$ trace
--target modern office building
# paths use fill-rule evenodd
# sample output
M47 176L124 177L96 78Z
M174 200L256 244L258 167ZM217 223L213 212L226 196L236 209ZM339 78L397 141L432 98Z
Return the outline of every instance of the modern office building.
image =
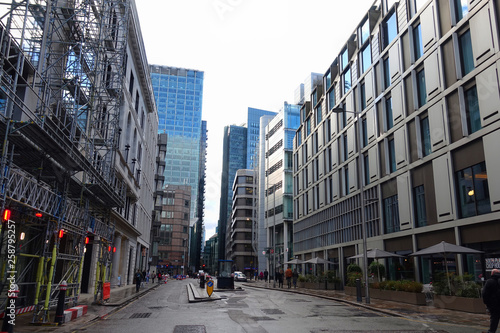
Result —
M222 176L221 174L221 190L219 210L218 232L219 252L219 259L228 259L226 252L229 248L226 249L226 243L229 239L226 237L228 222L230 223L231 219L232 201L233 192L232 187L233 181L237 170L246 168L246 163L247 133L247 128L242 126L231 125L224 128L223 147Z
M277 115L265 126L265 173L261 177L265 186L265 197L264 201L265 213L265 228L268 247L272 248L274 253L269 257L268 270L273 274L273 261L279 266L293 257L293 152L293 140L300 123L300 106L286 103Z
M203 126L202 115L203 81L204 75L202 71L165 66L151 65L151 76L158 112L159 122L158 129L159 133L167 133L170 141L167 146L166 163L164 174L166 184L177 185L187 185L191 187L192 195L190 217L190 224L197 233L190 236L192 244L200 244L194 247L193 251L199 251L201 247L201 235L203 224L204 190L199 189L204 186L206 149L206 126ZM196 262L189 263L196 269L199 265L200 253L191 256Z
M247 116L247 144L246 169L254 169L258 163L258 150L259 144L260 122L260 118L263 116L274 116L278 113L274 112L251 108L249 106Z
M253 277L257 267L257 248L255 240L257 239L258 225L256 204L257 194L256 172L252 170L239 169L236 173L233 184L232 211L228 237L231 250L229 251L230 255L229 259L233 260L233 267L238 271L242 271L249 278Z
M325 72L323 82L315 86L310 101L301 107L301 124L294 142L294 253L302 259L321 257L337 263L332 267L344 274L349 257L363 252L363 229L368 249L378 248L405 255L443 241L483 251L483 255L449 255L446 260L451 271L472 273L477 278L498 265L500 254L500 159L496 145L500 141L499 24L500 2L491 0L395 1L376 1ZM442 261L425 257L385 260L390 279L413 278L428 283L434 274L443 271ZM356 113L339 112L339 108Z

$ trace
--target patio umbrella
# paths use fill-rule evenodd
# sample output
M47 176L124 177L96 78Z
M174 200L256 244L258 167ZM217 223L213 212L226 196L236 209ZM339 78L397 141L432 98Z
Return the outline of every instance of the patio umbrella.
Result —
M405 257L404 256L396 254L396 253L389 252L376 248L371 250L367 251L367 258L374 258L377 262L378 264L378 259L381 258L401 257ZM357 255L349 257L347 258L350 259L363 258L364 254L362 253ZM379 267L377 264L378 273L378 277L380 280L380 274Z
M441 254L445 261L445 266L448 283L448 286L451 293L451 286L448 273L448 264L446 259L448 254L479 254L484 252L457 245L448 243L444 241L416 252L409 255L412 256L420 256L436 254Z
M285 264L300 264L305 263L305 261L298 259L295 259L285 262Z
M316 257L317 258L313 258L306 261L303 263L320 264L334 264L334 262L329 261L322 258Z

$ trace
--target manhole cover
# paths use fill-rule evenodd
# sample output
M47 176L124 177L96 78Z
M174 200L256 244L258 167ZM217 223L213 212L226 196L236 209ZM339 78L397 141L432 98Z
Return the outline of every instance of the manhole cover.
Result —
M269 315L278 314L284 314L284 312L278 309L262 309L263 312Z
M174 327L174 329L173 333L206 333L205 326L199 325L178 325Z
M129 318L129 319L138 318L148 318L150 317L152 313L136 313L132 314Z

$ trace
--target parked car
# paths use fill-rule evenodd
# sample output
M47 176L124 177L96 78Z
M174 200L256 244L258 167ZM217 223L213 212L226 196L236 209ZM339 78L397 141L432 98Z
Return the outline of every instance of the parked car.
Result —
M247 278L244 273L240 272L235 272L234 279L235 281L239 281L246 282L247 280Z

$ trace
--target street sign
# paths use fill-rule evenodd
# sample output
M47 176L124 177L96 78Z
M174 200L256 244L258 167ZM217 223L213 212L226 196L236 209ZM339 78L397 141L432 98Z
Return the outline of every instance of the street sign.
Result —
M206 290L209 297L211 296L213 292L214 284L213 280L209 280L206 284Z
M262 251L262 254L265 255L266 253L266 251Z

